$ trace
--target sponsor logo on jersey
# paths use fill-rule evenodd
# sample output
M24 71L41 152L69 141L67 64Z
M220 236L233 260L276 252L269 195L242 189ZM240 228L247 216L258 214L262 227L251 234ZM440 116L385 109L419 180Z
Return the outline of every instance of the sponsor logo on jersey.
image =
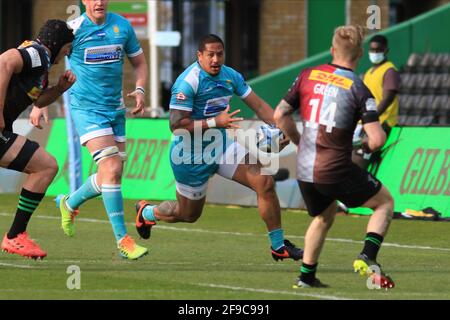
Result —
M321 70L312 70L308 80L318 81L329 84L346 89L346 90L350 89L353 83L351 79Z
M90 130L95 128L99 128L99 126L95 124L96 125L92 125L85 128L85 130Z
M33 101L37 100L40 95L42 91L42 89L37 87L33 87L27 94Z
M232 97L232 95L228 96L226 96L210 99L206 101L206 103L205 108L203 113L206 117L218 115L220 113L224 110L225 110L229 103Z
M176 95L176 99L179 101L183 101L187 100L187 98L184 94L184 93L181 92Z
M102 38L106 36L106 32L98 32L97 35L98 37Z
M27 40L23 42L19 47L19 49L22 49L30 46L34 44L34 42L29 40Z
M102 64L116 62L121 60L122 56L122 52L123 50L122 45L109 45L105 46L92 47L85 49L85 64Z
M228 86L220 83L216 83L216 87L219 88L223 88L229 90L233 91L231 90L233 90L232 86ZM229 84L228 80L227 82L226 80L227 84Z
M25 49L28 53L30 57L31 61L31 66L32 68L41 67L42 65L41 59L39 53L36 49L32 47L29 47Z

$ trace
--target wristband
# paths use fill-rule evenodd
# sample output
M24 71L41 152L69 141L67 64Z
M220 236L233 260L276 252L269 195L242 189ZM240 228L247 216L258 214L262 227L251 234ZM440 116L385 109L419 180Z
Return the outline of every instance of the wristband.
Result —
M145 89L141 87L136 87L135 91L136 91L142 94L145 94Z
M216 127L216 121L214 117L212 118L210 118L206 120L207 125L209 128L213 128Z

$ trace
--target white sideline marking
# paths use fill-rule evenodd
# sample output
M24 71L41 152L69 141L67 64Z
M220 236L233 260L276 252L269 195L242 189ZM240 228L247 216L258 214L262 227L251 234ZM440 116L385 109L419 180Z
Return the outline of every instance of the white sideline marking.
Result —
M1 263L0 261L0 266L4 266L13 267L26 269L31 268L35 268L35 267L27 265L20 265L5 263Z
M256 292L261 293L275 294L290 295L308 297L321 299L332 300L354 300L349 298L327 295L302 293L298 292L284 291L272 290L264 289L260 289L244 287L239 287L224 285L215 284L201 283L191 283L191 285L203 286L204 287L219 288L240 291ZM299 289L302 290L304 289Z
M178 231L189 232L193 232L215 234L225 235L246 236L262 236L262 234L248 233L235 232L223 231L217 231L193 228L172 227L159 224L153 227L158 229ZM383 247L393 247L409 249L430 250L442 251L446 251L450 252L450 248L445 248L425 246L411 245L404 245L395 243L391 243L383 242ZM362 244L365 242L355 240L339 238L326 238L327 241L341 242L357 244ZM77 221L83 222L100 223L105 224L109 224L109 221L105 220L86 218L77 218ZM36 215L34 218L50 220L60 220L59 217L52 216L48 216ZM300 239L304 239L304 236L286 235L285 234L286 238ZM0 212L0 216L13 216L13 214L8 213ZM127 225L134 225L134 223L127 223Z

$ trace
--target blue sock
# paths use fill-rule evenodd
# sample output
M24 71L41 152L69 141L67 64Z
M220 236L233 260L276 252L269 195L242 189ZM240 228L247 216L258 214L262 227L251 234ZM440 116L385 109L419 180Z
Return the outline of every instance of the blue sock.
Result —
M275 250L277 250L284 246L284 233L283 229L276 229L274 230L269 232L269 236L271 243L272 248Z
M121 185L103 184L102 187L102 193L104 205L114 232L115 237L117 242L127 234L124 218L123 201L121 190Z
M79 188L70 195L67 201L68 207L72 209L76 209L82 204L90 199L94 198L100 195L101 191L96 182L96 174L90 176L86 182Z
M156 221L153 210L155 206L149 205L145 207L142 213L143 218L148 221Z

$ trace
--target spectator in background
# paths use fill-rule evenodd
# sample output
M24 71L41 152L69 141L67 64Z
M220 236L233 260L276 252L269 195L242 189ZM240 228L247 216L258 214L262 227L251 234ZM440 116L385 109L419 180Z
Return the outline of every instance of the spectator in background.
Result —
M398 118L398 113L399 105L397 95L399 91L400 79L397 69L393 63L387 59L387 55L389 51L388 42L387 38L382 35L375 35L370 39L369 48L369 58L373 66L364 74L364 84L369 88L375 99L380 123L388 138L391 129L397 124ZM361 147L353 152L353 161L364 169L366 169L370 163L378 167L381 159L381 150L377 151L371 154L365 154ZM376 168L370 171L374 174L376 173Z

